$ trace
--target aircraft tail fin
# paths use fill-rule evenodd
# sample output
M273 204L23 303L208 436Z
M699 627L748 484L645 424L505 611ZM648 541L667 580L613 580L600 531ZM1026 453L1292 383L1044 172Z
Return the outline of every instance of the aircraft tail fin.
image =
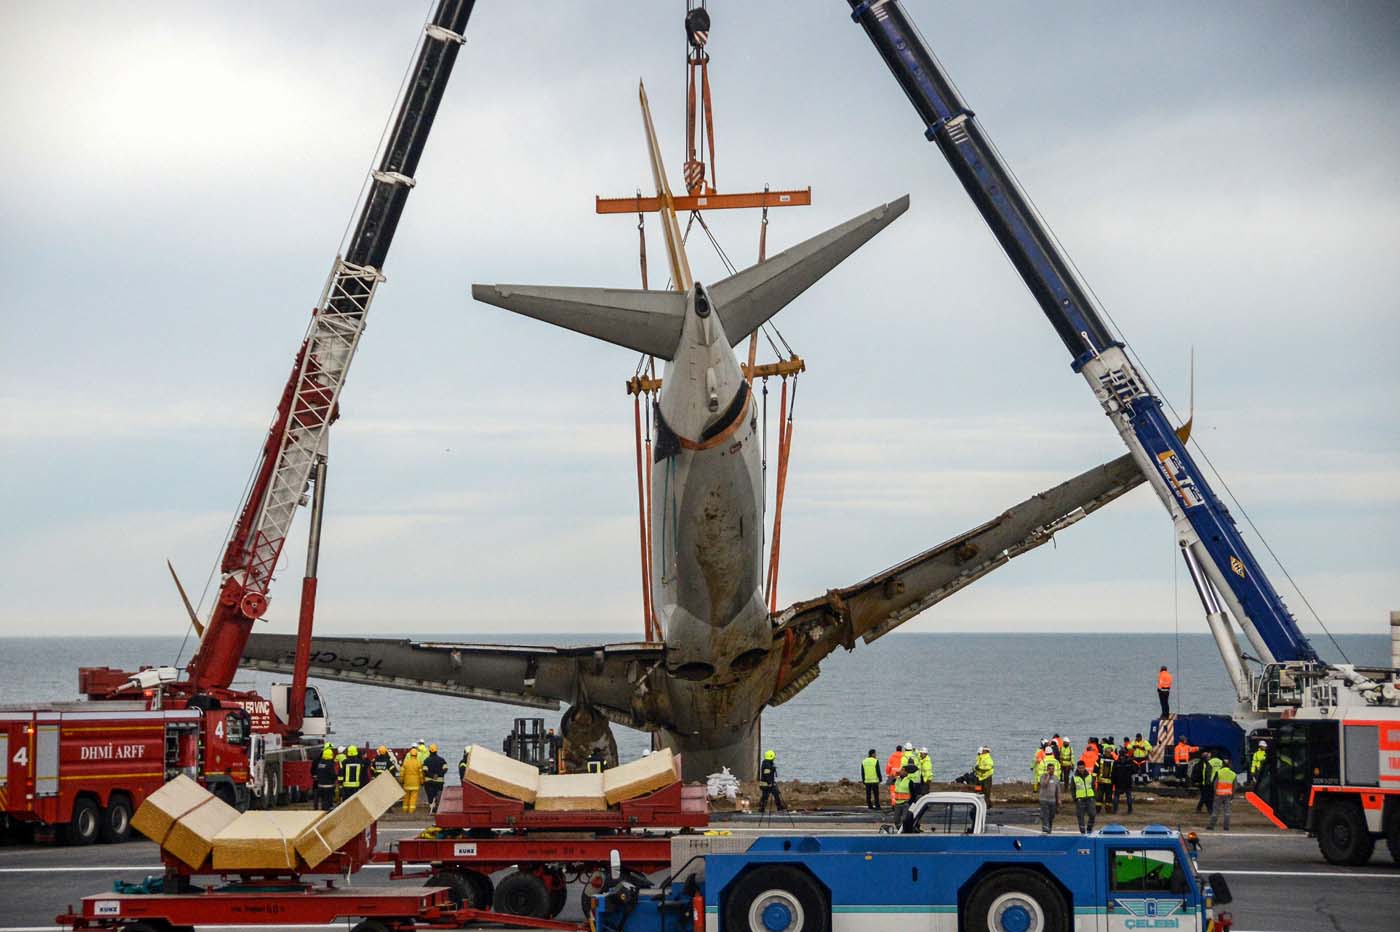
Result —
M708 287L709 295L722 321L731 346L737 344L902 214L908 207L909 199L907 195L875 208L764 261Z
M472 289L474 299L532 318L663 359L672 359L680 339L684 317L686 296L677 292L641 290L573 287L476 284Z

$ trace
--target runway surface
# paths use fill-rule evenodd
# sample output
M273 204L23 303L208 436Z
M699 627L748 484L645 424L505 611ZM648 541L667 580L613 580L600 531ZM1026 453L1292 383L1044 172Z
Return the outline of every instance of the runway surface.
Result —
M1335 932L1376 932L1396 928L1400 909L1400 866L1393 863L1381 846L1369 865L1359 868L1337 868L1322 861L1314 841L1300 835L1275 833L1203 834L1200 864L1203 871L1225 874L1234 896L1235 932L1309 932L1323 928ZM135 881L161 870L156 845L142 841L115 846L99 845L88 847L14 846L0 847L0 932L55 929L54 917L86 895L110 891L116 879ZM417 827L382 825L381 846L417 831ZM372 866L359 876L361 884L381 885L387 881L387 867ZM572 890L562 919L579 919L578 890ZM811 831L850 833L862 832L857 826L810 825ZM735 825L735 833L751 833L759 830ZM791 832L785 825L764 830ZM1026 831L1011 825L1002 831ZM202 928L243 928L212 926Z

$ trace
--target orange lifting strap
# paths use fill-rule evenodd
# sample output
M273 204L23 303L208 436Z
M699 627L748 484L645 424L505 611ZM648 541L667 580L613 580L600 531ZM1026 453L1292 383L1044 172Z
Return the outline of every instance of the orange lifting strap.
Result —
M778 467L774 520L765 593L770 613L777 613L777 585L781 546L782 514L791 448L797 379L795 373L792 377L793 387L791 405L788 396L788 376L782 377L782 390L780 395Z

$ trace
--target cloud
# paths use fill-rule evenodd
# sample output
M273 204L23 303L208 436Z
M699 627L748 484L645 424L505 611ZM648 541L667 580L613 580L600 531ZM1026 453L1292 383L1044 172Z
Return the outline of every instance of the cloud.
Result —
M197 576L213 562L407 62L423 9L352 3L230 7L10 6L0 36L0 82L26 90L0 101L9 144L0 153L0 199L14 233L0 259L0 501L7 566L0 630L181 629L162 558ZM1146 8L1105 20L1093 7L986 6L948 18L929 3L909 6L1091 283L1183 413L1188 355L1196 353L1197 438L1324 613L1372 631L1400 588L1391 557L1400 545L1396 267L1400 122L1393 106L1395 27L1373 7L1209 8L1190 17ZM626 194L647 181L634 93L645 76L673 172L682 133L680 70L674 7L632 0L611 30L588 4L480 4L410 197L334 434L322 591L328 622L370 632L403 623L425 630L627 628L638 610L631 404L620 388L637 360L629 353L470 302L474 280L634 286L638 279L635 218L593 216L593 194ZM781 591L798 599L844 584L959 532L1122 450L1057 340L878 58L840 10L804 19L798 43L784 4L757 4L734 17L717 8L713 68L722 188L812 185L815 205L770 216L770 254L907 189L912 211L781 315L777 324L811 366L800 384ZM1169 525L1150 494L1134 493L950 602L939 624L1079 624L1082 613L1166 625L1159 592L1175 572ZM757 217L710 218L732 262L755 258ZM273 603L279 624L294 605L302 537L291 540ZM721 260L701 246L691 256L704 281L724 275ZM661 242L648 221L653 278Z

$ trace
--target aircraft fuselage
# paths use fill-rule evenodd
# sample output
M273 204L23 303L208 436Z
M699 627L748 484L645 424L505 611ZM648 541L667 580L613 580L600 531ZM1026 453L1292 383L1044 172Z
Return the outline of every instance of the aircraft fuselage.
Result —
M769 658L773 634L763 596L764 515L761 437L751 391L703 285L694 286L688 291L681 339L673 358L667 363L656 409L658 427L652 475L652 592L656 615L667 647L668 695L674 727L662 729L666 743L686 755L688 772L707 772L723 763L738 771L750 772L755 765L758 714L772 689L772 676L754 675ZM714 764L701 771L695 755L714 756Z

